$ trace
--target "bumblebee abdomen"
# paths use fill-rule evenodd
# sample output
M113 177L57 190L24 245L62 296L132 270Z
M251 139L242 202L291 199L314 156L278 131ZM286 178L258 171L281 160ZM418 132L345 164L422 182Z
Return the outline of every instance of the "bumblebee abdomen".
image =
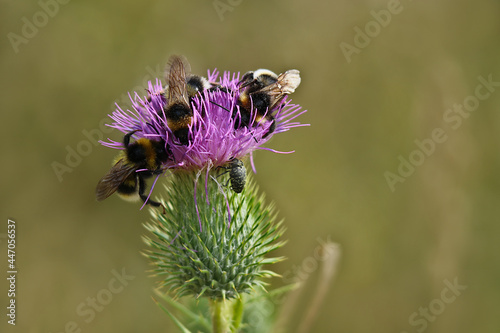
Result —
M185 116L187 117L180 118L174 121L175 120L167 120L167 124L171 131L172 130L174 132L180 129L188 129L192 122L192 118L189 116Z
M250 95L252 100L252 104L259 114L262 115L269 112L268 107L270 106L271 102L271 98L269 94L261 92L257 92Z
M135 172L128 177L118 186L117 190L117 194L123 199L127 201L136 201L140 199L138 186L137 176Z

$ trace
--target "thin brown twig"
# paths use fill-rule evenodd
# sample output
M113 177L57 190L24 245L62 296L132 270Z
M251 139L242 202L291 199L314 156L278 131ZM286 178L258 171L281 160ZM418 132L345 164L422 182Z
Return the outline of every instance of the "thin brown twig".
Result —
M314 321L318 315L321 306L333 281L334 277L336 276L337 268L341 253L340 247L337 243L329 242L322 245L323 254L326 258L321 265L321 269L319 281L317 288L309 307L305 307L309 309L297 331L299 333L306 333L310 331Z

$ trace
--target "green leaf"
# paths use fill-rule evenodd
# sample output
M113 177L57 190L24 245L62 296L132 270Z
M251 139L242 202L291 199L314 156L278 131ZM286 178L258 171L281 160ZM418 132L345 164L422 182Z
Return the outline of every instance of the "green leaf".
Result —
M158 306L173 320L176 325L181 331L183 333L191 333L191 331L186 328L173 314L160 303L153 297L153 299Z

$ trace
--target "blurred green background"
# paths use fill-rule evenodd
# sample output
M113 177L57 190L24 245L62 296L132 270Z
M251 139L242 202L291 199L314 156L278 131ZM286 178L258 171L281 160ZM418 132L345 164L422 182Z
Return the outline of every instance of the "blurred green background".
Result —
M496 1L400 1L334 1L330 2L282 1L219 1L230 8L225 11L215 9L214 1L70 1L45 21L40 2L4 0L0 2L1 49L2 189L0 204L3 219L0 230L2 270L6 271L6 245L7 217L17 221L17 326L6 325L7 287L5 278L0 281L2 308L0 331L59 333L73 330L71 321L84 332L174 332L172 324L151 299L155 279L148 276L149 264L139 252L144 249L142 223L150 218L147 211L114 196L99 204L93 198L96 181L107 172L115 152L89 143L83 131L99 131L99 123L112 111L115 100L125 107L126 92L143 88L146 81L161 75L169 54L183 54L189 59L194 73L205 75L207 68L240 72L264 67L278 72L297 67L303 79L292 100L309 110L300 120L312 125L275 136L268 147L297 152L287 156L260 151L255 155L258 184L286 220L288 244L278 253L290 258L273 268L282 274L304 270L306 289L299 302L306 309L318 279L318 270L306 268L322 240L330 239L342 245L342 255L337 274L311 332L498 332L500 328L500 239L500 134L500 90L491 92L455 129L443 117L449 109L475 94L479 76L500 82L500 3ZM407 160L418 148L415 141L428 139L435 128L442 128L447 136L411 175L396 183L392 191L384 175L388 172L397 174L401 156ZM113 269L134 278L87 322L91 315L79 316L89 297L97 297L113 278ZM89 151L59 180L51 165L55 162L66 164L67 148ZM444 304L442 296L452 297L444 282L456 280L467 287L452 301ZM362 46L346 57L340 45ZM357 29L370 29L370 41L358 35ZM22 38L24 29L26 40L13 45L11 32ZM290 325L299 325L302 311L295 312ZM417 312L431 305L430 320ZM39 24L37 31L29 30L26 22ZM286 281L275 278L272 286L282 286ZM118 133L104 133L105 137L119 139ZM399 13L387 19L388 8Z

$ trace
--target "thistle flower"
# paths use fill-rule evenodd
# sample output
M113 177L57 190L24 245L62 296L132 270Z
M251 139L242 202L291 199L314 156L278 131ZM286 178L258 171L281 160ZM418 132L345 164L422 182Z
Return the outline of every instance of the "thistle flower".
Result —
M287 131L292 128L305 125L293 120L306 111L286 98L274 115L276 127L272 134L265 136L271 126L269 122L256 122L250 126L242 126L235 130L235 123L240 121L239 116L233 117L232 111L237 104L239 75L226 72L220 78L218 70L208 73L208 80L228 89L210 91L206 90L192 100L193 122L189 129L190 144L186 146L178 143L168 126L163 109L167 103L164 92L165 90L160 80L156 80L155 84L148 82L148 96L140 96L137 92L130 96L132 103L132 110L123 110L119 105L110 117L115 121L110 126L124 133L139 130L134 134L135 138L163 139L171 151L174 158L164 164L165 169L179 169L192 170L209 169L224 165L231 159L235 158L240 159L258 149L278 152L263 146L273 135ZM110 141L101 143L105 146L118 149L123 149L122 143L107 139Z
M130 96L133 108L125 110L118 106L110 117L114 121L110 126L124 133L134 132L135 139L146 138L165 142L165 147L171 157L162 166L168 176L163 203L165 213L152 209L153 220L145 225L150 234L143 238L150 248L144 253L155 265L155 273L163 279L161 284L177 297L189 295L197 297L205 296L217 302L234 298L241 299L240 294L249 292L255 288L264 285L260 278L277 275L271 271L263 269L263 265L275 263L283 258L263 258L270 252L284 244L278 240L284 231L277 221L273 206L264 204L264 196L258 193L258 188L251 178L240 194L225 187L226 180L220 178L220 168L227 166L229 161L249 157L254 172L253 153L257 149L283 153L263 146L276 134L304 125L294 120L306 111L286 98L275 108L268 110L274 116L274 123L257 119L255 110L250 113L250 124L241 127L241 111L238 106L240 74L225 72L220 76L218 70L208 71L208 81L221 89L206 89L191 99L192 121L189 127L188 144L181 144L169 127L164 109L168 102L168 91L158 78L155 83L149 82L146 96L141 96L136 92ZM123 149L123 143L108 139L103 145L114 149ZM214 332L227 330L216 325L231 325L214 319ZM214 312L220 315L222 307L214 305ZM241 318L241 312L234 317ZM270 126L274 126L274 131L270 131Z

